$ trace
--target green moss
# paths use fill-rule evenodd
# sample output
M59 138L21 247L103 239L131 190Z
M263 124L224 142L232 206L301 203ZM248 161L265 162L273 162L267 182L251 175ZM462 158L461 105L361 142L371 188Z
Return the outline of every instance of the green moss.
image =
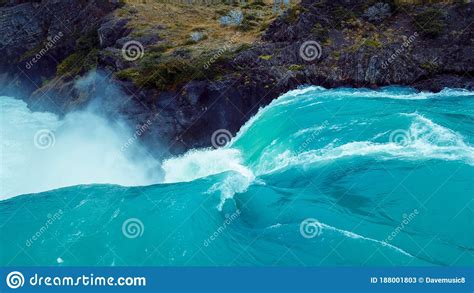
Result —
M270 55L262 55L258 57L261 59L265 60L269 60L274 56Z
M300 71L304 69L304 66L302 65L296 64L292 64L294 65L290 65L288 69L292 71Z
M219 16L224 16L228 14L229 12L229 10L227 9L219 9L214 12Z
M263 0L254 0L253 2L248 4L247 6L250 8L254 8L258 9L266 6L266 5Z
M355 13L352 10L346 9L340 6L336 6L332 11L332 14L335 21L334 26L338 29L342 29L344 26L345 22L346 22L356 17Z
M197 32L202 32L206 31L206 28L202 27L196 27L194 28L190 31Z
M329 33L328 29L324 27L319 23L317 23L311 30L312 33L318 36L318 38L322 41L323 41L328 39Z
M40 50L44 48L44 45L45 44L41 43L40 44L29 50L25 52L18 58L18 62L21 62L31 58L35 56Z
M132 81L138 78L140 74L137 68L128 68L126 69L125 69L116 73L115 76L119 79L124 80L128 80Z
M383 45L378 34L376 33L374 34L368 38L364 38L361 36L357 36L355 41L353 45L350 46L345 49L346 52L351 52L353 53L359 51L360 48L364 46L364 47L373 48L377 49L382 47Z
M89 50L92 48L98 47L99 45L99 39L97 33L98 32L94 29L83 35L82 35L77 39L76 44L76 50Z
M170 43L161 43L161 44L149 46L147 49L147 52L152 54L157 53L163 53L172 48L174 47L169 44Z
M66 58L57 66L56 71L56 75L68 78L69 77L73 77L80 74L84 73L92 69L96 68L98 59L98 55L99 49L93 49L89 52L84 52L82 51L74 53L70 55Z
M200 54L191 50L184 48L180 48L180 52L183 53L178 56L176 52L169 52L165 51L165 47L158 47L152 50L147 50L147 54L141 59L137 61L136 67L129 68L116 73L116 77L123 80L129 80L139 87L155 88L162 91L169 90L173 90L192 80L202 80L206 78L216 80L227 74L233 69L229 62L234 57L237 52L247 49L250 46L244 44L235 50L228 49L226 50L221 49L217 50L206 51ZM189 51L185 55L183 51ZM192 56L192 60L191 58L182 56Z
M146 80L147 76L141 83L145 86L153 86L161 90L174 87L180 84L191 80L197 78L196 74L199 74L200 71L196 70L196 68L192 66L187 62L182 60L177 59L173 59L166 62L160 63L150 71L149 70L149 74L144 75L153 77L150 81Z
M241 44L234 52L234 54L236 54L246 50L252 48L252 45L251 44L243 43L245 44Z
M454 0L454 3L459 6L465 6L471 1L467 0Z
M56 70L56 76L59 77L71 78L75 76L86 72L97 67L99 50L99 42L97 34L96 29L92 29L87 33L78 37L75 46L75 51L70 55L64 59L61 63L57 65Z
M416 15L414 19L414 24L420 32L429 37L435 37L441 33L442 33L446 25L444 18L443 11L439 9L435 8L429 8Z
M426 71L431 74L435 73L439 70L439 66L436 62L430 61L419 64L421 65L419 66Z
M42 77L42 82L41 87L43 87L47 85L51 80L49 79L45 79L47 78Z
M154 88L161 90L173 89L179 85L194 79L203 79L202 68L196 63L191 64L190 61L175 57L167 57L167 59L160 62L150 63L141 63L139 67L135 68L129 68L121 71L116 74L116 77L123 80L131 80L135 84L139 86Z
M306 11L304 7L298 6L299 7L294 7L288 10L288 11L285 17L285 21L289 23L295 23L298 19L300 14Z
M145 32L140 30L135 30L129 35L134 38L139 38L144 36L145 34Z
M73 53L66 58L57 66L56 73L57 76L73 76L79 74L81 66L80 65L82 60L84 56L82 54L78 53Z
M197 44L198 42L194 40L190 39L187 40L182 43L182 46L187 46Z
M366 39L364 43L364 45L370 46L371 47L378 48L382 47L382 43L379 41L377 37L371 37L373 38Z
M242 24L238 26L238 28L240 31L244 31L244 32L252 30L254 28L259 26L259 24L257 21L251 20L246 17L245 17L243 21L242 20Z

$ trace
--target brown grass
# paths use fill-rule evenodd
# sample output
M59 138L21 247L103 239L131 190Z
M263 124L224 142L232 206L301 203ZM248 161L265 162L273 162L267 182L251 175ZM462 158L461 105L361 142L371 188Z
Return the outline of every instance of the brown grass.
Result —
M140 34L140 31L148 29L154 25L160 25L166 28L163 30L159 30L160 35L170 43L170 51L172 51L177 47L185 46L192 52L198 54L201 52L221 48L224 44L238 47L244 44L249 44L257 41L261 35L265 27L278 16L273 13L271 2L267 2L265 6L261 8L242 4L235 5L217 4L208 5L169 3L163 3L156 0L143 0L139 1L135 0L125 0L126 5L118 11L119 14L131 16L133 20L128 24L134 29L136 34ZM245 16L252 15L258 17L253 21L253 25L247 32L235 27L221 26L219 22L220 17L234 9L239 9L243 11ZM192 31L202 31L207 38L196 43L189 42ZM134 14L128 13L132 9L138 12Z

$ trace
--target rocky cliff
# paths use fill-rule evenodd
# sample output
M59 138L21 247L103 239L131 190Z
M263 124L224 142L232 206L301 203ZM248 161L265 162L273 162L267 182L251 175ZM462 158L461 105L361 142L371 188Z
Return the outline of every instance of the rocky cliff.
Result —
M474 89L473 35L472 24L474 4L466 3L402 6L389 2L332 0L328 1L303 0L300 4L288 9L273 21L251 45L228 50L226 42L222 41L220 50L210 50L196 55L194 51L178 46L172 50L167 49L168 41L172 37L160 23L151 23L139 31L130 24L137 12L131 7L125 14L111 13L120 5L105 1L45 1L29 2L0 8L0 61L3 79L10 85L1 87L4 93L20 90L32 109L53 111L61 114L87 105L93 96L102 96L101 108L111 116L120 115L135 124L151 123L151 127L142 138L153 148L159 143L166 145L171 153L179 153L191 148L210 146L212 133L220 128L234 132L263 106L281 94L300 85L311 84L332 87L340 86L373 87L398 84L436 91L449 87ZM139 58L123 55L126 44L134 44ZM101 74L88 75L87 86L78 82L79 77L86 75L92 68Z

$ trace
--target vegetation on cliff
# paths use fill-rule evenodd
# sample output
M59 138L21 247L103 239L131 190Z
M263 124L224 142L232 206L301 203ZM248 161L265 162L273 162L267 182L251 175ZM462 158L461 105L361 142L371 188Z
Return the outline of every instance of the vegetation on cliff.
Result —
M327 0L318 1L306 0L277 5L269 1L232 2L210 1L188 1L124 0L118 6L108 7L111 2L103 0L73 1L62 2L59 8L55 1L43 0L42 4L57 12L54 18L44 15L25 32L15 25L23 16L34 15L35 5L27 3L2 9L12 20L4 26L3 43L13 41L11 46L5 46L0 57L6 60L28 60L44 42L44 36L50 36L65 20L74 19L63 31L65 36L48 52L52 58L43 58L28 74L26 81L33 80L31 99L33 105L46 105L33 102L46 96L53 103L39 110L66 111L86 104L91 93L75 87L75 80L94 68L103 70L113 83L139 100L139 111L124 103L120 111L128 113L130 119L142 123L160 111L167 126L159 136L187 147L192 144L206 145L209 132L216 127L235 132L258 108L267 104L280 94L303 84L314 84L330 87L344 86L373 87L394 84L409 85L428 90L441 90L444 86L473 88L472 31L469 27L474 9L472 2L369 0L363 1ZM78 6L84 8L80 18L71 16L70 11L82 11ZM131 43L134 50L129 52L127 48ZM13 61L12 68L21 68Z
M271 3L260 1L249 3L240 2L226 3L198 4L194 5L175 3L146 2L137 4L133 1L125 1L127 5L116 12L117 17L131 18L127 26L132 29L131 35L135 37L142 37L157 33L158 43L146 47L144 57L132 64L126 64L126 68L118 71L116 75L119 79L132 81L138 86L152 87L161 90L172 89L190 80L214 79L229 71L231 67L222 65L238 52L256 42L264 30L277 16Z

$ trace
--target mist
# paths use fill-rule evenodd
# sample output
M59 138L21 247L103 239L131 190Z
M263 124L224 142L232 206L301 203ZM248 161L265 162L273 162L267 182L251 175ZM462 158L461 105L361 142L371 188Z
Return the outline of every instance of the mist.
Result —
M1 148L0 153L1 164L0 173L0 199L2 200L16 195L39 192L72 185L98 183L107 183L127 186L148 185L160 182L163 177L159 161L141 144L140 137L152 125L128 125L124 120L117 118L113 120L106 118L100 110L104 96L97 95L84 110L69 113L63 117L47 112L32 112L23 101L15 97L0 96L0 144ZM89 75L76 83L77 87L86 87L97 76ZM115 98L120 93L113 93Z

